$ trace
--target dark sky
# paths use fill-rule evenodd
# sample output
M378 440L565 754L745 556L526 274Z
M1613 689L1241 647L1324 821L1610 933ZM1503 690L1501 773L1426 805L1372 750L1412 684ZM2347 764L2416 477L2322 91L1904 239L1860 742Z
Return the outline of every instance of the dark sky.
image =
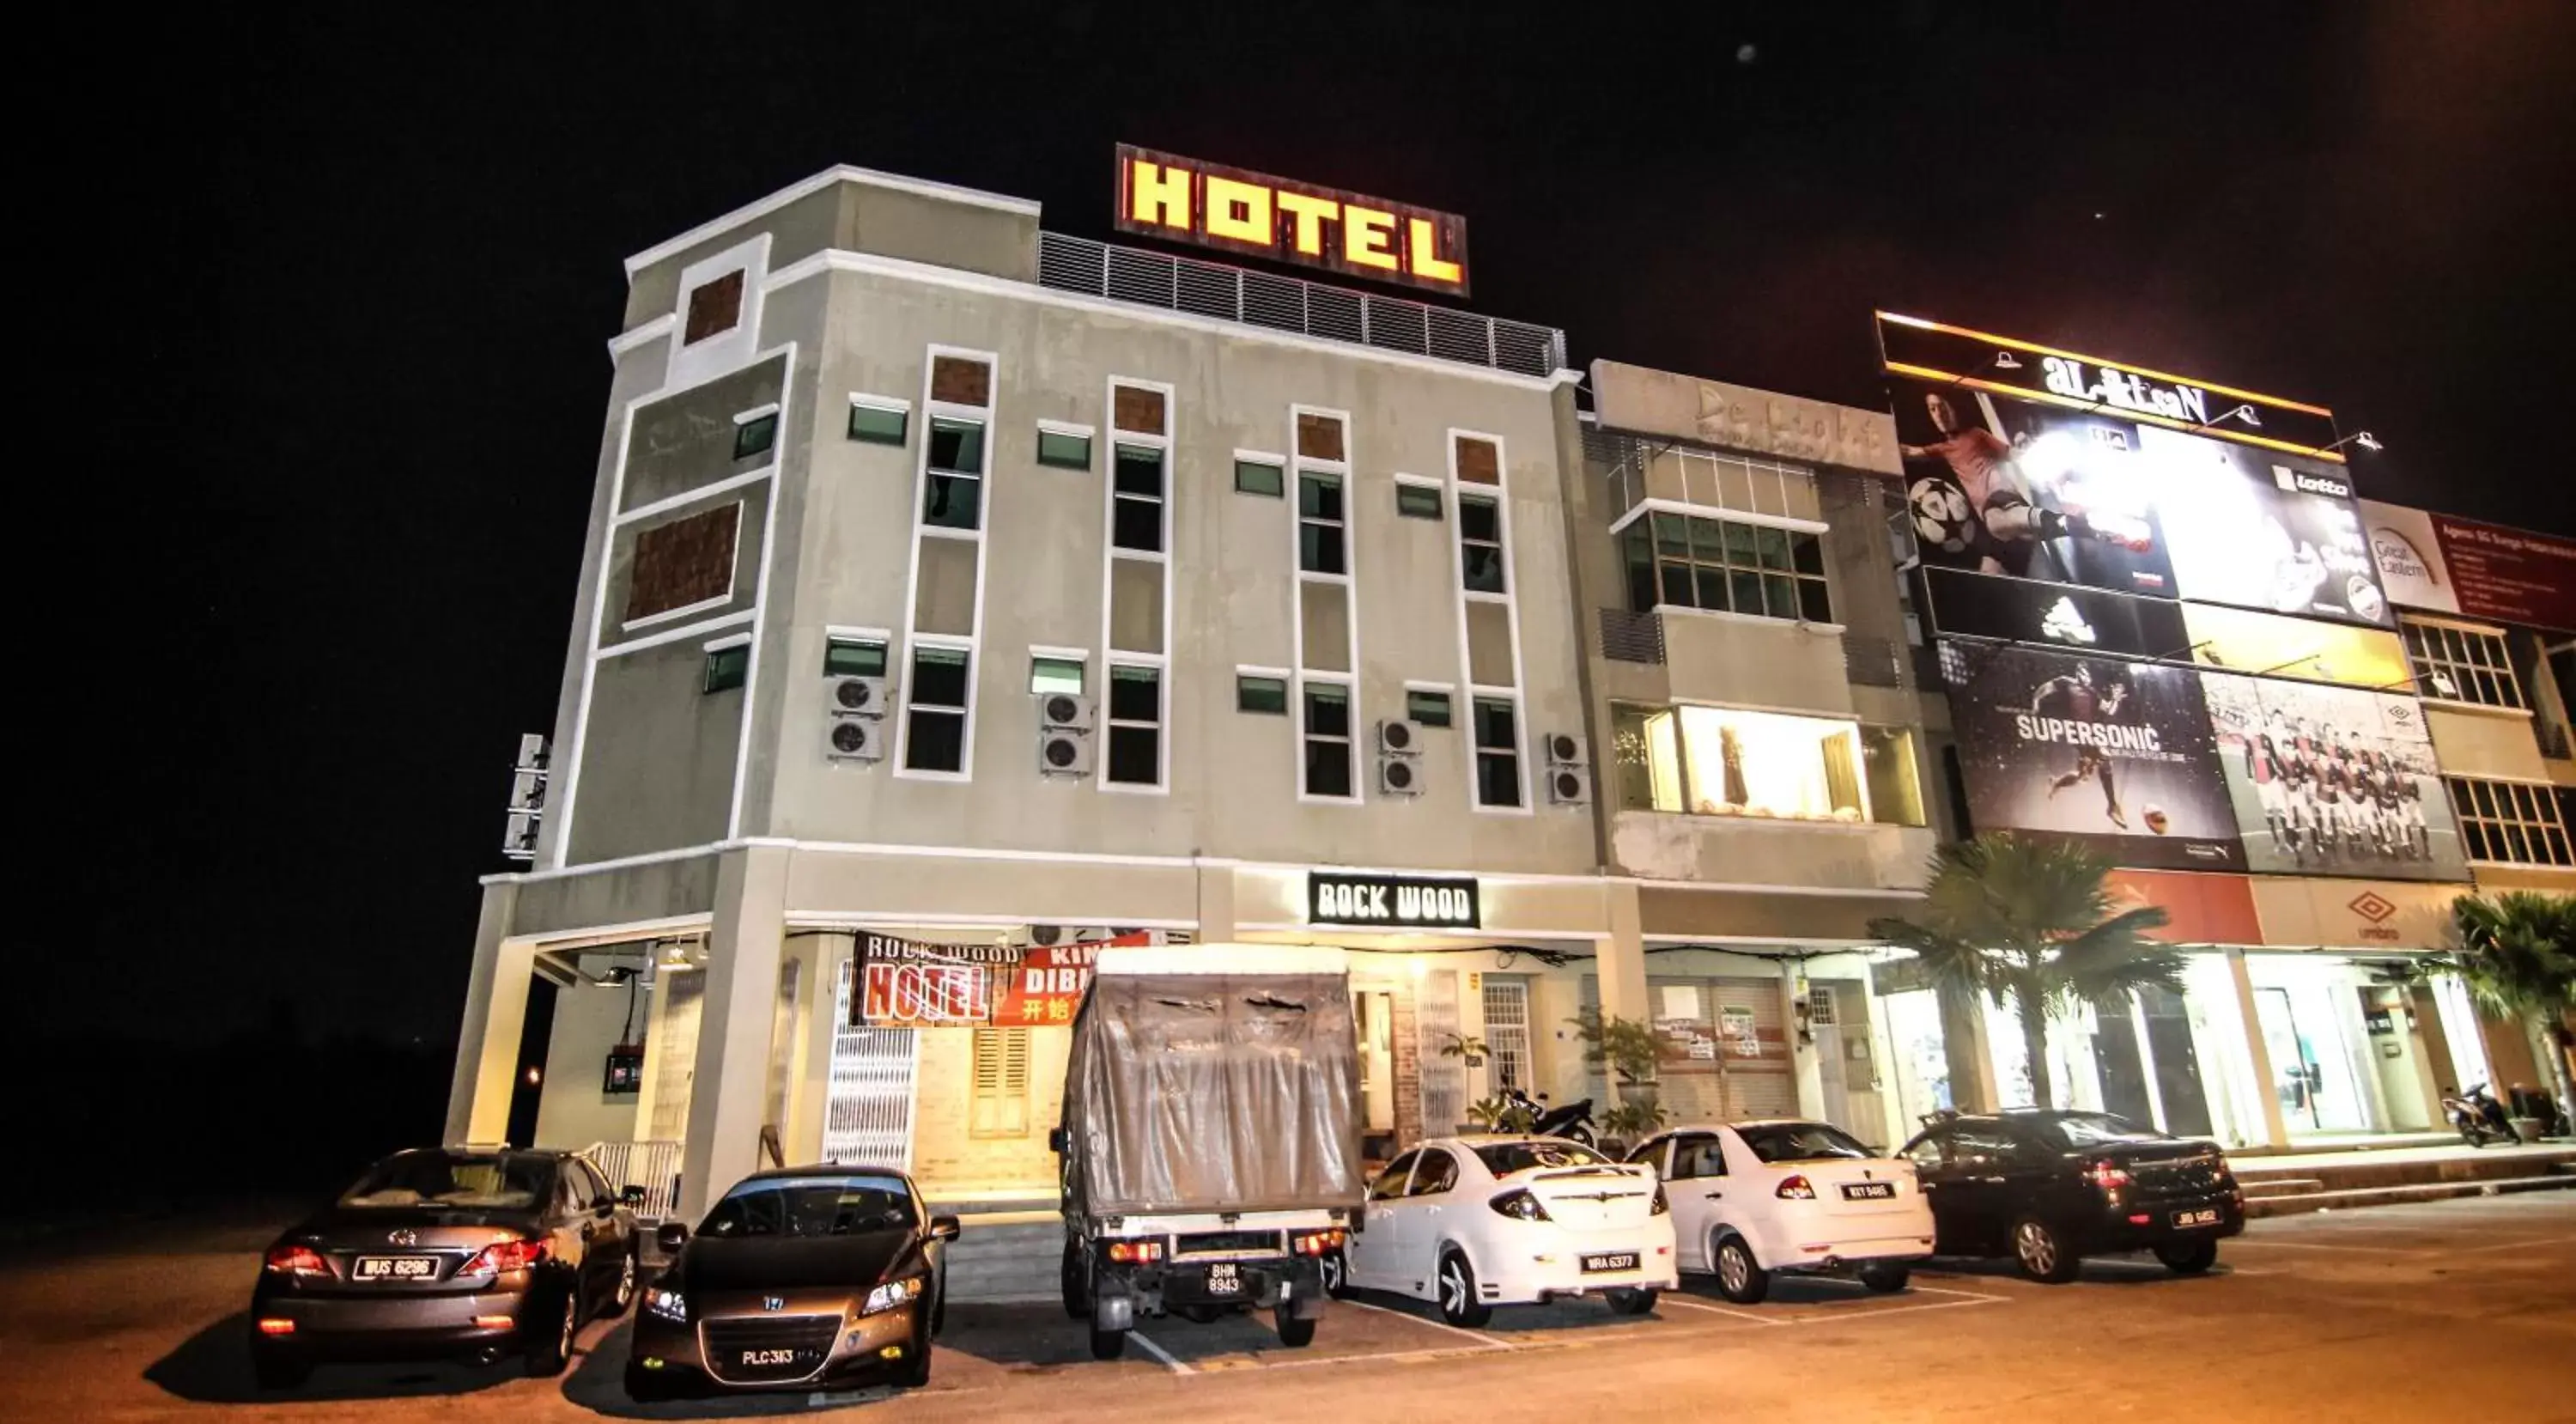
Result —
M1880 404L1868 311L1886 305L2329 405L2388 449L2357 469L2365 493L2563 531L2574 529L2557 426L2576 376L2565 350L2576 4L1902 4L1677 5L1687 18L1620 23L1621 6L1128 7L841 4L790 22L779 6L704 7L690 23L590 25L520 6L505 25L373 5L319 17L191 21L62 111L63 173L43 205L99 274L50 292L127 405L83 460L64 445L63 546L88 560L62 660L24 646L66 734L39 744L29 803L46 811L34 979L12 1002L47 1026L209 1036L259 1022L288 997L307 1027L448 1040L516 734L551 727L621 299L623 256L838 161L1042 199L1050 228L1107 236L1111 144L1120 139L1465 213L1479 310L1566 327L1575 350L1859 404ZM77 406L29 414L61 441Z

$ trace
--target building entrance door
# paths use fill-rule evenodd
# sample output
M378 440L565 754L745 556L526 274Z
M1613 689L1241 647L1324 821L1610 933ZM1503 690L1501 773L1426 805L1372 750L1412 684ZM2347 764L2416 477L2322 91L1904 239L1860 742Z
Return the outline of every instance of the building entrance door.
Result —
M2297 1010L2290 989L2261 986L2255 995L2261 1030L2274 1070L2274 1085L2290 1132L2367 1132L2368 1126L2339 1037L2320 1037L2335 1032L2329 1015L2318 1015L2319 1022L2311 1024Z
M909 1171L912 1161L912 1129L919 1029L849 1027L850 971L844 965L833 1014L834 1036L822 1153L828 1162L890 1165Z
M1393 1015L1393 996L1391 992L1363 990L1354 993L1360 1054L1361 1084L1367 1131L1371 1135L1395 1133L1396 1129Z

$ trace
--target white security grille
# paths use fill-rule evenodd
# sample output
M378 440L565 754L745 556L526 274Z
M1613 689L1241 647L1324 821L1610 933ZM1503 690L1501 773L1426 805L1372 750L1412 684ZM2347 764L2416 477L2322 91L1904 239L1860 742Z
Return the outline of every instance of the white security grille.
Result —
M1441 1051L1452 1044L1460 1025L1457 971L1434 969L1425 974L1416 997L1420 1102L1425 1134L1447 1134L1465 1120L1465 1070L1463 1058Z
M910 1169L913 1101L917 1062L916 1030L848 1027L851 975L847 964L839 976L830 1082L822 1152L826 1161Z
M1527 1090L1530 1085L1530 1051L1528 991L1525 981L1488 976L1483 980L1482 995L1485 1024L1483 1036L1490 1052L1490 1079L1496 1090L1509 1087Z

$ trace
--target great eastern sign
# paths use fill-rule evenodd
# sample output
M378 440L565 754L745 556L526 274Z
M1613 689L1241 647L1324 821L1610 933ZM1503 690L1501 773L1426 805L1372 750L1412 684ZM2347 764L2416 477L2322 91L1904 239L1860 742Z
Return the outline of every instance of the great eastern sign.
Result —
M1188 242L1359 277L1407 284L1465 298L1468 292L1465 219L1457 215L1120 144L1117 148L1116 227L1126 232Z
M1477 881L1471 877L1420 877L1313 871L1308 873L1308 917L1310 924L1403 928L1480 928L1481 920Z

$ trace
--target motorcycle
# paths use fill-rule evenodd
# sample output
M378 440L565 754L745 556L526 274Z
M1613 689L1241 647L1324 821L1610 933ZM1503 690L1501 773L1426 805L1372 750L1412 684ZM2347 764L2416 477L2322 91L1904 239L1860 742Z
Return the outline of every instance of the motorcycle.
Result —
M1548 1095L1540 1092L1535 1099L1517 1088L1504 1087L1500 1094L1508 1108L1521 1115L1529 1124L1527 1131L1534 1135L1562 1137L1590 1147L1598 1145L1592 1114L1592 1100L1587 1098L1558 1107L1547 1107Z
M2512 1126L2507 1108L2487 1091L2486 1084L2478 1084L2462 1092L2443 1091L2442 1102L2446 1117L2472 1147L2482 1147L2490 1136L2508 1143L2520 1141Z

